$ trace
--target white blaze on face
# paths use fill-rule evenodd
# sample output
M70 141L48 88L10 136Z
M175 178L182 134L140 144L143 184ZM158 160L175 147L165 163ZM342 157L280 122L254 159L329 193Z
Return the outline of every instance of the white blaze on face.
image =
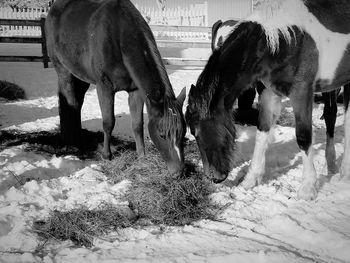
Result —
M180 161L181 161L181 158L180 151L176 144L176 140L174 138L174 148L178 156Z
M270 47L274 53L274 51L278 50L278 32L282 33L287 40L291 40L294 36L287 30L293 26L296 26L311 35L316 44L319 54L319 67L317 77L318 79L329 80L330 82L334 79L337 67L341 60L347 47L350 43L350 34L343 34L330 31L323 25L319 21L307 8L304 4L302 0L279 0L277 1L266 1L266 4L270 6L265 9L265 5L247 17L246 21L252 21L261 24L264 28Z

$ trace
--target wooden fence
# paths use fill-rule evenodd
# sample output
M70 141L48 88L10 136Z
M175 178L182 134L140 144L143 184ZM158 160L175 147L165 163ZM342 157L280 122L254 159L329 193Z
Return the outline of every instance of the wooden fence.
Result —
M45 69L48 66L49 59L47 53L45 33L44 27L45 19L48 9L25 9L13 10L10 8L0 8L0 43L26 43L41 44L42 50L42 56L0 56L0 61L43 61ZM211 28L200 26L157 25L151 23L150 26L155 36L158 47L163 48L210 48ZM205 64L204 60L177 58L168 58L163 61L168 65L196 65L201 66ZM200 13L197 8L197 17L201 17ZM158 13L154 11L153 17L157 17ZM180 10L173 15L181 14ZM191 11L183 14L191 15ZM158 20L154 20L156 24ZM173 17L169 15L169 18ZM142 10L139 6L138 8Z
M15 43L28 44L26 43L35 44L41 44L42 56L0 56L0 61L31 61L35 62L38 61L43 62L45 68L49 67L48 66L49 59L47 51L45 29L44 31L45 25L45 17L41 17L41 20L34 19L30 20L14 19L0 19L0 26L19 27L38 27L40 30L40 36L24 36L20 35L12 36L0 36L0 43Z
M208 26L208 5L206 1L205 3L201 4L190 5L189 7L183 8L167 8L164 12L156 8L152 8L140 6L136 4L136 7L150 25L167 25L190 26ZM44 8L20 8L14 9L10 7L0 7L0 19L39 19L43 15L47 15L50 7Z
M148 8L140 6L136 4L136 7L141 13L148 22L149 24L154 25L167 25L190 26L208 26L208 5L206 1L205 3L201 4L190 5L189 7L183 8L180 7L176 8L167 8L166 10L162 11L157 8Z

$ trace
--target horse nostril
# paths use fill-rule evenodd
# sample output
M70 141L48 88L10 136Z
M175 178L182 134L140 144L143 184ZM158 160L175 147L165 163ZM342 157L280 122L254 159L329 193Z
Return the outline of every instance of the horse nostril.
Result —
M212 181L216 184L220 183L226 179L221 179L213 178Z

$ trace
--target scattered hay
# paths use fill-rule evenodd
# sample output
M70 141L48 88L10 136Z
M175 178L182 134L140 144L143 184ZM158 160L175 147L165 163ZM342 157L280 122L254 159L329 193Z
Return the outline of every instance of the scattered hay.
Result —
M84 207L66 212L53 211L47 220L35 222L33 228L39 235L47 240L51 238L62 240L70 239L77 245L91 246L94 238L122 228L134 226L143 226L157 224L163 224L173 226L182 226L201 219L215 219L219 210L218 206L210 202L209 197L214 188L210 181L194 170L194 165L187 164L186 177L180 178L174 178L168 174L166 166L154 147L148 147L147 155L141 158L137 158L137 153L128 150L123 152L111 162L107 161L102 162L102 168L111 182L116 183L126 179L132 183L125 198L129 203L129 214L122 211L117 207L106 205L98 209L90 210ZM195 155L195 141L187 147L191 155Z
M94 237L100 237L112 231L117 231L118 229L128 227L132 225L136 219L125 211L117 207L106 204L97 209L89 210L88 208L84 207L79 208L65 212L58 211L56 210L51 212L50 217L45 221L34 221L33 228L38 235L46 240L53 238L59 240L72 240L76 245L80 245L88 247L92 246Z
M26 99L26 95L24 90L19 86L18 85L7 81L1 80L0 81L0 97L2 97L8 100L15 100L22 99Z

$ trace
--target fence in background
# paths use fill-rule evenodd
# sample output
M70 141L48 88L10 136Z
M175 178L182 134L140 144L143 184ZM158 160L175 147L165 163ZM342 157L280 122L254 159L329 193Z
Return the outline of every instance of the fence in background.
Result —
M179 8L167 8L164 12L156 8L148 8L140 6L136 4L136 8L138 9L148 22L149 24L154 25L166 25L189 26L208 26L208 5L206 1L205 3L201 4L190 5L189 7L185 8L177 7Z
M15 27L32 27L39 28L40 34L39 36L0 36L0 43L19 43L24 44L28 43L33 44L41 44L42 56L0 56L0 61L39 61L43 62L45 68L49 67L48 66L49 59L47 51L45 29L44 31L45 25L45 17L41 17L40 20L36 19L27 20L19 19L0 19L0 25L4 26Z
M211 28L204 26L207 22L207 4L202 5L196 5L184 10L179 9L166 11L167 23L172 25L164 25L163 15L159 10L144 9L141 7L137 7L148 21L156 39L158 47L167 48L210 48ZM10 7L6 8L0 8L0 43L26 43L41 44L43 56L1 56L0 61L42 61L47 68L49 59L47 53L45 33L44 29L45 17L49 8L37 9L18 9L14 10ZM168 58L163 61L168 65L195 65L202 66L206 62L202 60L177 58Z
M184 8L168 9L164 12L154 8L147 8L136 5L146 20L151 25L162 25L185 26L194 26L199 27L208 25L208 7L207 2L203 4L192 5L188 8ZM47 15L49 8L35 9L28 8L26 9L13 9L10 7L0 7L0 19L34 20L39 18L44 15ZM173 30L167 31L163 30L154 32L157 39L196 40L209 40L209 35L201 31L197 32L192 30L184 31L179 31L177 32ZM39 27L15 25L1 25L0 30L0 36L40 36L41 32Z
M42 16L47 14L49 8L37 9L30 8L24 9L13 9L9 7L0 7L0 19L19 20L40 20ZM23 25L18 22L13 24L6 25L2 23L0 25L0 36L5 36L9 37L14 36L41 36L41 32L40 25L38 26L27 25Z

